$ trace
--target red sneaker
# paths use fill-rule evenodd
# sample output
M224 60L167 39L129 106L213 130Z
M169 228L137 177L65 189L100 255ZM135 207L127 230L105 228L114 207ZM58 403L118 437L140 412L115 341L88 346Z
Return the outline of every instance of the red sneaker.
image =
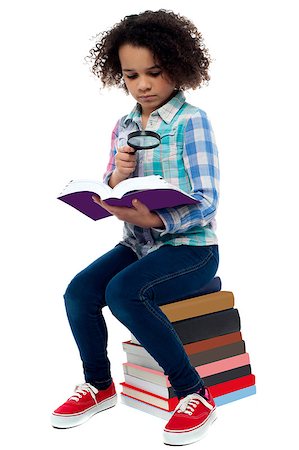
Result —
M209 426L216 420L216 409L214 401L208 389L205 387L205 395L204 397L196 393L188 395L180 401L165 428L163 433L164 443L170 445L182 445L194 443L202 438L208 430Z
M113 383L105 390L99 390L90 384L86 383L76 386L74 393L69 399L52 413L51 418L51 423L54 428L70 428L81 424L88 420L90 417L99 412L112 407L116 405L117 399L114 383Z

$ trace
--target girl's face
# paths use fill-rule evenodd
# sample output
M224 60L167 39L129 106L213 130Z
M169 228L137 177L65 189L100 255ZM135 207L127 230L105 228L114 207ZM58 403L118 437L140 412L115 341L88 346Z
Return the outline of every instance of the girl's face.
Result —
M152 52L147 47L136 47L129 44L124 44L119 49L119 57L123 75L126 86L129 92L133 97L142 107L142 114L146 116L164 104L171 96L175 88L175 83L171 81L163 71L160 66L155 63Z

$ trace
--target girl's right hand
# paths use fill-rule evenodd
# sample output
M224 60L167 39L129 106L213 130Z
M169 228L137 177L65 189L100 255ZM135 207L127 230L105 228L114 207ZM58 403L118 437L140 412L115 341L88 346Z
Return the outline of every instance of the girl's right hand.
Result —
M128 146L118 147L117 155L116 153L115 158L115 163L116 167L110 179L109 186L113 187L120 182L128 178L134 171L136 167L136 162L137 158L134 149Z

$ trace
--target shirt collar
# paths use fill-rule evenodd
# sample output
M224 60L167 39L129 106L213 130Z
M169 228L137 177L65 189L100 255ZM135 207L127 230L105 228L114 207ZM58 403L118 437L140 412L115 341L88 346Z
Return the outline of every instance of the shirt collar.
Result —
M169 124L178 111L179 111L186 100L184 93L182 91L178 91L176 95L173 97L165 104L158 109L154 111L150 115L160 115L163 121ZM130 113L126 116L125 121L125 125L132 121L136 122L140 120L141 114L140 104L137 103Z

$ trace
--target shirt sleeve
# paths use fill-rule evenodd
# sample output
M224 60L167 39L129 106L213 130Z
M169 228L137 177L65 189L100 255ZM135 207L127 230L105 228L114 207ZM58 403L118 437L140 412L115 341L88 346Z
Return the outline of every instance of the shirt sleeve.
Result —
M103 178L103 183L108 184L111 176L116 166L115 165L115 156L117 152L116 144L117 144L119 129L120 120L118 120L112 132L111 137L111 145L109 159L106 170L104 173Z
M165 229L161 232L161 236L168 233L177 233L186 231L196 226L204 227L212 221L216 214L219 196L219 171L218 152L212 128L210 123L204 111L198 110L198 112L188 119L185 130L183 156L184 164L190 180L192 187L191 195L201 202L195 205L188 205L171 208L163 208L156 211L165 225Z

